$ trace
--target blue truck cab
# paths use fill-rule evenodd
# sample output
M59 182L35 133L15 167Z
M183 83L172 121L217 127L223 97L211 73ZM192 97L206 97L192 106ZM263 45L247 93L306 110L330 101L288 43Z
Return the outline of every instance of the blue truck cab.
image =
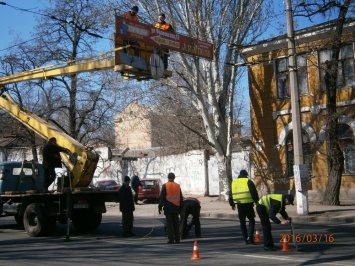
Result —
M15 192L36 191L45 189L44 188L43 166L39 163L28 161L24 161L22 162L0 162L0 193L2 194L11 192Z
M14 216L16 223L24 228L29 235L34 237L50 235L56 229L56 221L67 225L67 229L71 223L78 232L91 231L96 229L101 224L102 214L106 212L105 202L119 202L119 198L118 191L102 191L93 190L87 187L81 187L75 188L64 186L59 190L53 191L44 190L44 171L41 164L30 161L23 162L0 162L0 216ZM70 218L72 223L67 222Z

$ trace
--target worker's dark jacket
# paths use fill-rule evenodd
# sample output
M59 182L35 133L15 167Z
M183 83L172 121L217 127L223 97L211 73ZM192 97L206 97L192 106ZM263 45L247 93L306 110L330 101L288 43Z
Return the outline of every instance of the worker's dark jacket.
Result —
M42 150L43 160L43 168L46 169L62 168L61 158L59 153L62 152L66 152L66 149L60 146L47 143L48 144L45 144Z
M253 200L256 204L259 200L259 196L254 183L250 180L248 180L248 187ZM232 193L232 189L230 189L229 198L229 202L230 206L235 207L236 204L235 203L233 199ZM247 178L249 177L244 177L240 176L237 178Z
M186 198L183 202L181 213L182 216L191 214L194 217L199 217L200 215L200 211L201 207L199 202L197 199L191 198Z
M134 191L137 192L139 188L139 186L142 186L141 182L138 176L133 176L132 178L131 185Z
M124 184L120 187L119 192L120 210L122 212L132 212L136 209L135 208L133 197L133 194L130 186L128 186L125 184Z
M172 213L178 214L180 213L181 207L183 204L183 198L182 193L180 188L180 202L179 206L178 206L167 200L166 195L167 195L166 190L166 185L165 183L162 187L162 188L159 201L159 206L157 207L161 210L164 206L164 213L167 214L174 214ZM170 182L175 182L173 181L167 181Z

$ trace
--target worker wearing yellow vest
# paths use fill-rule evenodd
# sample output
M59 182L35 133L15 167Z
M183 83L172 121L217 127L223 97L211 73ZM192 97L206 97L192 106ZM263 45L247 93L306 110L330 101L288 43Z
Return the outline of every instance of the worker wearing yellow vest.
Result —
M137 15L139 10L138 6L133 6L130 11L124 13L124 17L129 20L134 20L132 21L138 22L138 15ZM126 39L123 39L123 44L124 46L128 45L132 45L134 49L134 52L135 56L139 56L140 55L140 51L139 47L140 45L138 42ZM125 49L124 50L127 54L127 49Z
M229 203L233 210L235 210L237 204L238 215L240 222L240 226L245 245L251 244L255 245L254 238L255 218L254 205L259 201L259 197L254 182L248 179L248 174L246 170L241 170L239 175L237 179L233 180L231 186L229 199ZM249 221L249 230L247 230L246 223L246 217Z
M160 196L158 208L160 215L163 208L164 208L164 214L166 217L166 222L168 238L168 244L180 243L179 217L180 210L183 203L183 198L180 186L179 184L174 182L175 177L175 173L168 173L168 182L163 185Z
M166 22L165 19L165 15L166 14L162 13L160 15L159 13L158 21L155 25L155 27L165 31L170 31L175 32L171 24ZM163 61L164 65L164 69L167 69L168 64L169 50L167 49L163 49L162 56Z
M271 226L270 219L275 223L285 225L289 224L289 217L285 209L285 205L293 205L294 198L291 194L286 195L280 194L269 194L262 197L259 201L256 207L257 212L259 216L263 231L263 236L264 250L269 251L274 251L278 249L274 244L272 235L271 230ZM281 221L276 217L277 213L280 213L285 220Z

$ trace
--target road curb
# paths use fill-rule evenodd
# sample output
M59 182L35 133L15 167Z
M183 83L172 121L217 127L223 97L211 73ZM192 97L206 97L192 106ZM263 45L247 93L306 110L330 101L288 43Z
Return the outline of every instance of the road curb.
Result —
M293 216L289 215L291 216L293 221L298 222L320 222L333 224L346 223L355 223L355 218L354 216L334 217L318 217L307 215L297 216ZM209 218L228 219L238 219L238 215L236 214L216 213L205 213L200 213L200 217L205 218ZM257 216L255 220L260 222L259 218Z

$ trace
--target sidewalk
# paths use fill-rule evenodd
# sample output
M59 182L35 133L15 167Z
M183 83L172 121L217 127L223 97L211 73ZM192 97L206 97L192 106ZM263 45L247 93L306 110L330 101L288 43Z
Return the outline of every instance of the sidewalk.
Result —
M301 215L297 214L297 206L290 205L286 206L286 211L291 218L296 222L318 222L338 224L339 223L355 223L355 202L345 202L340 206L330 206L322 205L316 202L309 202L309 213L305 215ZM232 210L228 201L222 201L217 198L219 197L206 197L202 196L186 195L186 197L196 197L201 203L201 217L208 218L238 219L237 210ZM138 217L138 216L159 218L163 218L164 214L158 215L158 205L155 203L142 203L140 200L133 215ZM112 213L119 214L119 203L107 203L107 210ZM258 215L256 213L256 220L259 221Z
M296 204L286 206L286 211L291 218L295 221L300 222L315 222L338 223L355 223L355 202L348 202L344 203L340 206L332 206L322 205L316 202L309 202L309 213L305 215L301 215L297 214L297 208ZM228 201L222 201L218 200L218 197L196 197L201 203L201 217L220 218L237 219L237 210L233 210L230 206ZM256 215L256 220L259 220L257 213Z

